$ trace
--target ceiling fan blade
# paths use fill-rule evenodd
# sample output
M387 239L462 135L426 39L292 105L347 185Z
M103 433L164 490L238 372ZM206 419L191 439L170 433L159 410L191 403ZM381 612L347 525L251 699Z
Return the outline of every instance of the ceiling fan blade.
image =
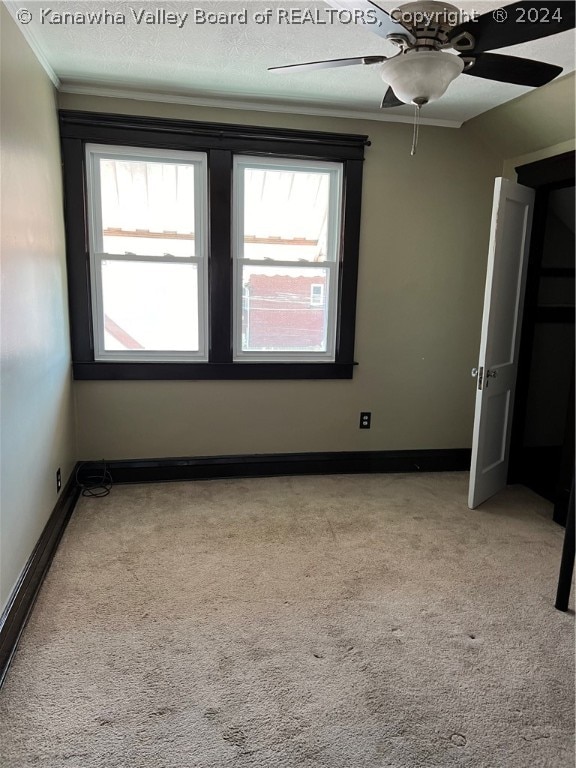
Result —
M395 21L391 15L371 0L325 0L326 3L335 9L353 12L362 12L353 17L354 23L363 24L367 29L384 38L391 34L404 36L413 44L416 39L412 33L399 22Z
M367 56L365 57L358 57L319 61L273 67L268 68L268 71L275 72L291 72L308 70L314 70L341 67L356 65L367 65L379 63L385 61L387 57L383 56Z
M393 91L391 87L389 87L386 92L382 101L381 105L381 109L401 106L405 106L404 102L400 101L396 96Z
M528 59L490 53L482 53L473 57L476 63L468 70L464 70L464 74L509 83L527 86L538 87L544 85L552 80L562 72L562 67Z
M477 53L514 45L542 38L572 29L575 25L575 14L576 4L571 0L551 3L537 2L517 2L483 14L474 21L468 21L454 28L449 35L449 41L453 40L463 33L470 33L476 40L472 53Z

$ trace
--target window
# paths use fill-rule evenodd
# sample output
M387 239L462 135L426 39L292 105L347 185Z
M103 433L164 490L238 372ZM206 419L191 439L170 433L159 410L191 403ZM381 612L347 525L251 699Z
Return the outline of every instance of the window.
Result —
M363 152L368 139L360 136L61 111L60 119L64 172L69 297L74 377L81 379L242 379L351 378L353 371L354 330Z
M206 185L206 156L201 154L88 144L86 148L89 236L95 360L207 360L207 280L205 235Z
M234 241L235 331L234 360L335 360L338 283L338 257L340 250L340 225L342 164L246 157L236 157L234 164L235 237ZM321 290L320 301L311 302L310 298L313 287ZM324 289L328 297L326 304L322 301Z

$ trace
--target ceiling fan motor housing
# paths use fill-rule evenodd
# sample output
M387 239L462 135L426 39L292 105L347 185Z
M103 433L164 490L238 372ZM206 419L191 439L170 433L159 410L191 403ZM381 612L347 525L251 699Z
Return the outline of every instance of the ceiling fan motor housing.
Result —
M466 13L453 5L435 0L430 0L423 2L411 2L403 5L391 12L391 16L394 20L399 22L411 32L417 40L411 44L395 39L393 35L388 39L404 47L422 49L437 50L449 44L448 35L451 30L470 17Z

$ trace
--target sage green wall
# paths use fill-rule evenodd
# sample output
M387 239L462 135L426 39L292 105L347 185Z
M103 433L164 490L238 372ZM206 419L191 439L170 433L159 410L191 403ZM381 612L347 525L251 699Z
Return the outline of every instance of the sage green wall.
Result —
M576 76L574 72L567 75L504 104L468 122L463 129L466 133L503 158L503 175L512 180L516 179L515 167L567 152L575 149L575 122Z
M43 528L56 501L56 469L61 466L64 482L69 477L75 456L66 285L59 142L54 88L3 5L0 4L1 47L1 273L1 400L0 611L4 605Z
M236 382L75 382L79 449L81 459L209 455L278 452L400 449L457 448L470 446L473 415L474 385L469 373L477 358L494 177L501 169L501 160L456 129L422 127L418 155L410 157L411 127L403 124L368 122L235 111L61 94L60 105L64 108L369 134L372 145L366 151L355 357L359 364L352 381ZM373 412L372 430L358 430L359 411Z

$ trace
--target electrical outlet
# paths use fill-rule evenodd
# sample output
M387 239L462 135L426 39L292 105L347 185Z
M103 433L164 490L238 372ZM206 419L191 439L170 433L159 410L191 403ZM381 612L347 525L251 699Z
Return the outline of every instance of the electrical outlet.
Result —
M371 425L371 412L360 412L360 418L359 429L370 429Z
M57 468L56 478L56 482L57 492L60 492L62 486L61 473L61 468Z

